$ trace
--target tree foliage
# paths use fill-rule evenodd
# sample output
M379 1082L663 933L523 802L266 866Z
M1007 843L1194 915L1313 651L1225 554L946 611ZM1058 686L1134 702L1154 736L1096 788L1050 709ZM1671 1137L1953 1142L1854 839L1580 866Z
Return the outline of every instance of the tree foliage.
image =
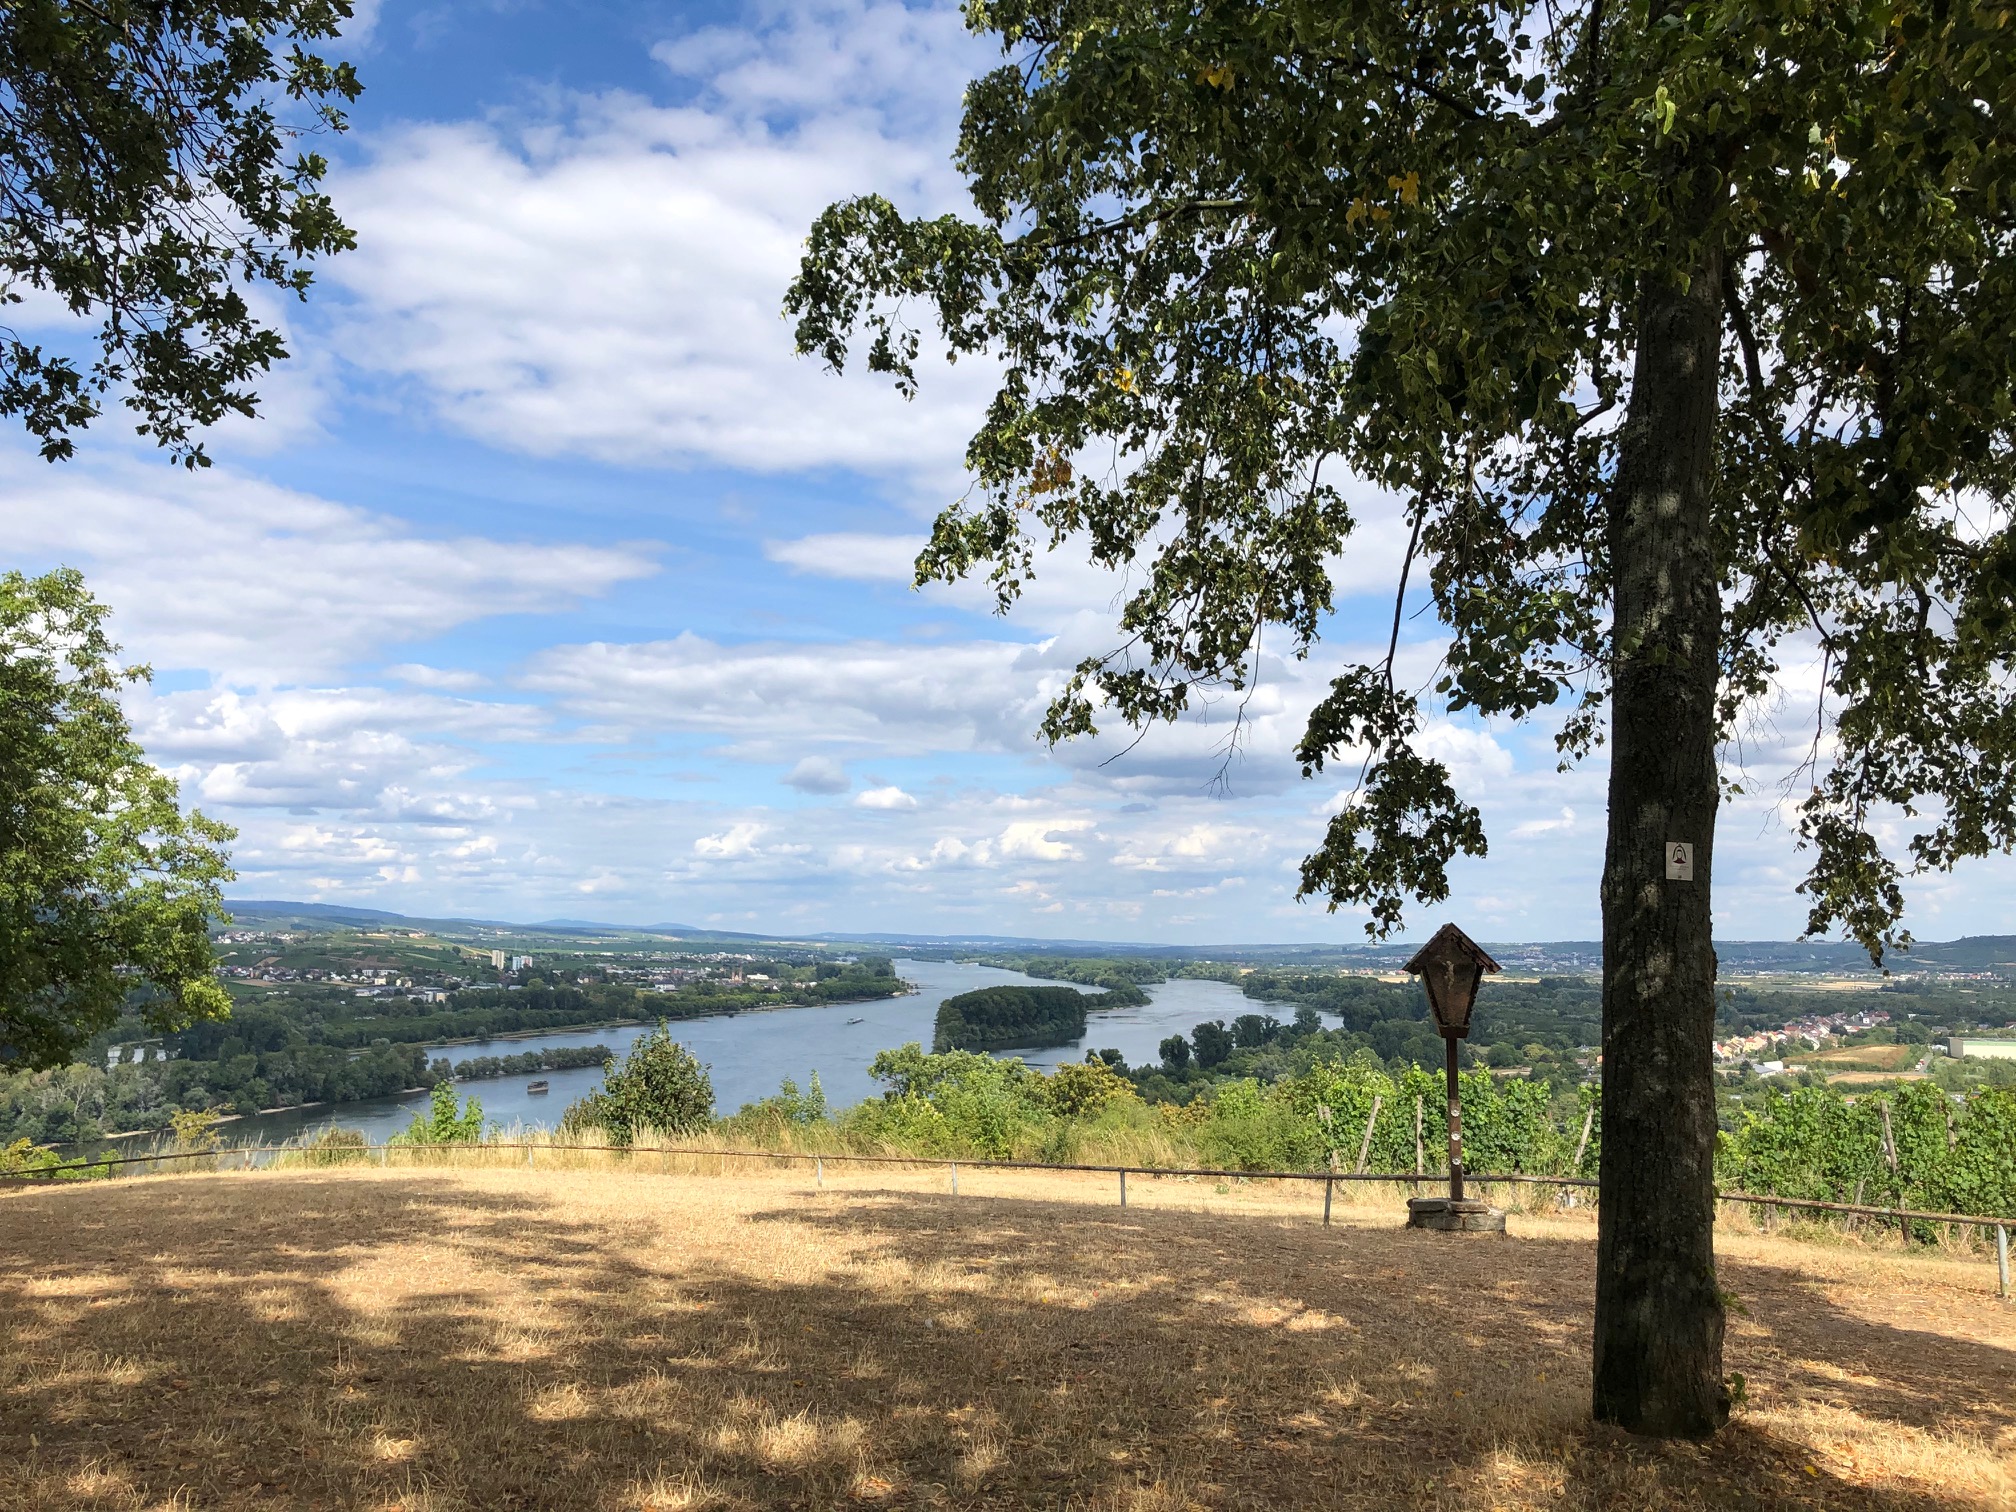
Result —
M319 187L327 163L293 145L308 131L343 128L341 107L360 92L352 67L311 51L351 17L350 0L25 0L0 9L0 304L32 305L39 322L56 309L97 325L95 342L64 341L52 349L0 330L0 412L20 417L51 460L72 454L72 434L100 415L103 396L115 391L137 417L137 429L193 467L207 461L195 432L231 413L252 415L258 401L250 383L287 353L279 333L261 320L248 295L258 285L305 295L312 258L352 246L354 240Z
M485 1115L480 1102L473 1094L460 1107L453 1082L443 1080L432 1087L427 1111L416 1114L406 1130L395 1136L391 1142L412 1145L481 1142Z
M66 569L33 580L13 571L0 577L0 845L0 1062L13 1069L60 1065L96 1033L116 1022L132 997L148 1032L166 1034L229 1011L229 999L213 974L208 922L224 917L220 886L232 876L223 848L234 832L196 811L182 812L175 781L147 763L119 702L122 691L148 677L145 667L122 667L104 628L105 608L90 597L78 575Z
M606 1063L603 1085L567 1110L562 1127L599 1126L614 1142L627 1145L647 1132L676 1137L705 1128L714 1117L714 1094L708 1070L685 1047L671 1039L668 1024L663 1020L633 1043L620 1068L613 1059Z
M1685 284L1705 256L1726 270L1712 500L1722 610L1720 732L1732 737L1787 666L1818 655L1825 701L1796 813L1811 854L1809 928L1844 928L1875 953L1901 940L1902 878L2016 841L2016 714L2009 673L2016 542L2008 527L2016 434L2015 53L2002 0L1789 0L1307 5L1236 0L974 0L971 24L1000 40L1005 63L969 88L958 153L977 216L912 219L875 195L836 204L819 218L789 301L800 349L841 368L856 348L910 393L926 326L953 356L992 354L1002 380L967 455L977 488L942 515L917 565L919 582L984 572L1006 606L1021 592L1042 549L1069 542L1134 577L1112 652L1085 660L1044 719L1050 739L1179 716L1209 690L1250 688L1263 647L1307 656L1334 602L1334 562L1362 522L1341 486L1349 472L1397 495L1410 542L1403 585L1422 576L1451 639L1431 696L1446 709L1522 717L1555 709L1564 763L1596 746L1614 666L1606 498L1619 463L1644 291ZM1345 761L1360 782L1302 871L1303 893L1369 909L1375 934L1398 927L1405 898L1442 899L1451 858L1486 848L1481 818L1419 741L1426 692L1401 679L1387 656L1340 669L1300 743L1305 773ZM1915 816L1900 855L1878 845L1878 819Z

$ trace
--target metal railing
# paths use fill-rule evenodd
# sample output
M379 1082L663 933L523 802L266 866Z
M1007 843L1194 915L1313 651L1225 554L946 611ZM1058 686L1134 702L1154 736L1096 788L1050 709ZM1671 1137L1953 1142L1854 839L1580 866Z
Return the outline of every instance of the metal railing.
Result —
M816 1184L823 1186L827 1163L949 1169L952 1195L959 1195L958 1168L1114 1175L1119 1179L1119 1206L1128 1207L1127 1177L1319 1182L1324 1185L1323 1225L1330 1226L1333 1189L1340 1183L1398 1183L1425 1185L1447 1179L1436 1173L1246 1170L1042 1162L996 1159L755 1150L708 1147L514 1142L446 1143L253 1146L174 1151L70 1162L11 1174L0 1181L31 1183L55 1179L61 1173L186 1160L222 1160L235 1155L244 1158L239 1170L255 1169L254 1155L312 1157L308 1166L346 1164L350 1158L377 1155L379 1166L388 1166L391 1152L417 1155L523 1150L528 1167L536 1167L538 1151L661 1157L661 1169L672 1157L713 1158L730 1159L811 1162ZM1799 1210L1811 1210L1894 1223L1926 1222L1994 1229L1999 1297L2011 1298L2008 1219L1732 1192L1717 1192L1717 1201ZM1570 1176L1466 1173L1466 1180L1479 1186L1512 1185L1589 1189L1599 1187L1595 1179Z

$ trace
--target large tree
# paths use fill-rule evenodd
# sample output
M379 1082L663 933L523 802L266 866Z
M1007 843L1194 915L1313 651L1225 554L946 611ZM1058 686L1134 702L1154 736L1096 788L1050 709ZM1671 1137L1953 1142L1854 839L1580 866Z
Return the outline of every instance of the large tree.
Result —
M20 0L0 8L0 303L23 305L45 332L40 342L0 328L0 413L19 416L50 459L71 455L74 431L91 423L110 394L134 411L138 430L193 466L206 461L199 431L231 413L254 414L257 376L287 354L280 336L255 310L246 293L261 283L296 296L306 294L313 257L350 247L354 240L319 186L327 163L300 146L307 135L344 126L341 106L360 91L352 68L313 51L351 16L350 0Z
M790 300L800 349L842 367L855 341L908 392L925 324L953 354L993 354L1003 379L967 455L977 488L942 516L918 565L920 582L986 571L1007 604L1048 546L1142 569L1109 655L1086 660L1043 724L1050 738L1180 716L1200 688L1250 685L1263 632L1309 655L1332 607L1331 564L1356 524L1336 483L1347 471L1384 486L1412 535L1400 587L1424 577L1449 639L1431 701L1449 710L1553 719L1564 763L1607 743L1611 821L1604 870L1604 1126L1594 1384L1596 1417L1651 1434L1706 1434L1724 1420L1723 1310L1714 1272L1711 879L1726 744L1787 666L1818 660L1824 692L1796 803L1813 932L1843 928L1878 957L1903 935L1901 879L2016 840L2016 710L2008 687L2016 540L2008 530L2016 417L2016 46L2007 0L1584 0L1310 5L1241 0L971 0L971 24L999 38L1007 61L969 88L958 154L977 215L913 220L874 196L833 206L817 221ZM1369 909L1375 933L1398 927L1405 899L1443 900L1451 858L1486 850L1480 816L1418 745L1424 706L1385 659L1340 667L1297 752L1309 774L1344 759L1364 775L1303 869L1304 894ZM1673 842L1692 845L1691 878L1670 871ZM1886 852L1875 831L1894 819L1910 838Z
M130 1010L153 1033L166 1034L229 1011L229 999L214 975L208 920L222 915L221 884L232 876L223 848L232 831L178 805L177 783L148 763L131 732L120 695L147 670L122 665L104 629L105 608L90 597L79 574L65 570L31 580L16 572L0 573L0 1071L61 1065Z
M314 52L352 13L346 0L13 0L0 9L0 301L32 319L40 339L0 326L0 413L18 418L50 461L66 458L109 397L132 411L138 432L190 467L206 464L201 431L230 414L256 414L254 381L287 351L248 295L259 286L305 296L313 258L352 246L352 237L318 186L327 166L302 140L345 125L340 106L359 92L352 68ZM119 698L147 669L120 665L99 605L74 572L0 578L0 1067L60 1064L134 1003L157 1032L229 1010L215 977L207 923L220 915L228 828L180 809L175 782L145 762Z

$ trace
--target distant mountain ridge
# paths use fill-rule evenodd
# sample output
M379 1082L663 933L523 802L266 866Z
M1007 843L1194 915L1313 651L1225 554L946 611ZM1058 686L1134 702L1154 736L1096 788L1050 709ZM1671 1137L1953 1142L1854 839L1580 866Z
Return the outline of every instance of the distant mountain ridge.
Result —
M355 906L293 901L227 898L224 905L239 927L256 922L271 924L286 921L317 922L333 926L396 927L435 931L443 927L493 929L514 932L579 933L615 933L676 936L681 938L762 940L770 937L672 923L638 926L569 919L552 919L528 923L467 917L420 917Z
M658 936L694 941L790 942L956 951L1145 955L1182 959L1206 959L1231 953L1293 961L1326 959L1368 968L1399 968L1418 946L1416 942L1179 945L980 934L933 934L888 932L748 933L673 923L630 925L559 917L528 923L464 917L426 918L355 906L278 900L226 899L238 927L285 927L289 922L322 927L399 927L439 932L444 929L481 929L523 933ZM1876 972L1860 947L1846 941L1717 941L1715 947L1724 968L1747 971ZM2016 971L2016 935L1985 935L1944 942L1921 942L1889 959L1892 970L1978 971L2004 967ZM1503 965L1516 970L1593 971L1600 966L1600 941L1485 942Z

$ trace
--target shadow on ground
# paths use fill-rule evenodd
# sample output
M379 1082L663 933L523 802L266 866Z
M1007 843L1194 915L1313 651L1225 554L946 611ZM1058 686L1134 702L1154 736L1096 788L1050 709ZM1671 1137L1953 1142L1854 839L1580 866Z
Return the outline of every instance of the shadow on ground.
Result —
M0 1305L11 1344L0 1368L0 1505L29 1508L294 1507L532 1508L900 1506L1110 1508L1985 1508L2007 1489L1965 1474L1964 1454L2016 1438L2016 1352L1844 1311L1819 1286L1765 1266L1728 1268L1749 1311L1730 1350L1761 1409L1705 1445L1652 1446L1586 1424L1590 1246L1578 1242L1453 1236L866 1188L799 1193L773 1183L342 1173L182 1178L0 1198ZM1846 1425L1848 1459L1765 1427L1802 1411ZM1934 1457L1927 1474L1897 1469L1919 1452ZM1890 1467L1887 1487L1865 1484L1877 1460Z

